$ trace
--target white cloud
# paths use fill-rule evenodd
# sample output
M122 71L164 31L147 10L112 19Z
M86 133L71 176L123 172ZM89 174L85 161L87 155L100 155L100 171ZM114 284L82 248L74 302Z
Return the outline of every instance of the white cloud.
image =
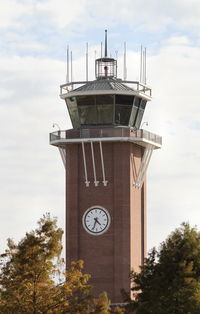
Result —
M149 225L155 227L149 229L149 246L157 244L164 240L171 230L178 226L182 221L188 221L193 225L197 224L200 228L199 199L200 173L199 163L200 159L200 146L199 141L200 131L197 127L195 131L191 127L200 115L199 77L200 67L200 48L191 46L187 39L177 38L176 42L173 38L162 43L161 49L154 55L150 56L148 60L149 80L152 83L154 99L148 106L146 114L144 119L149 121L149 129L163 136L163 147L159 152L155 151L153 155L149 170L149 180L148 207Z
M28 13L27 9L29 8L29 2L28 0L26 5L25 5L16 0L1 0L0 7L0 28L6 29L7 28L14 25L16 27L18 27L20 24L20 17Z
M1 137L1 145L0 149L1 161L0 165L1 181L1 187L0 192L1 204L0 208L1 216L0 224L1 236L0 246L2 250L5 245L6 238L13 237L17 240L21 238L26 232L34 228L36 222L46 211L50 211L52 215L59 217L59 225L64 226L64 171L59 154L56 148L50 146L48 142L48 132L53 131L52 126L53 122L58 122L62 128L69 128L70 124L66 112L65 104L59 100L59 84L62 82L64 63L50 59L25 58L17 57L9 58L1 57L1 63L0 67L1 77L1 93L4 97L0 103L1 117L0 131Z
M168 27L173 27L180 31L186 30L190 30L199 35L198 29L200 22L199 18L200 10L200 5L199 1L183 0L185 1L176 0L162 1L156 0L149 2L145 0L113 0L107 1L103 0L77 0L73 1L67 0L49 0L39 1L29 0L25 1L9 0L2 0L0 14L0 28L13 27L23 27L25 22L32 23L46 23L60 29L71 26L73 31L78 31L73 25L79 26L79 33L86 29L105 27L113 28L122 23L138 31L140 30L154 32L168 31Z
M37 10L40 15L41 13L41 16L46 18L48 22L52 23L58 27L59 28L63 28L70 24L74 23L75 22L83 22L83 18L85 18L85 13L86 1L84 0L78 0L73 1L65 0L48 0L46 1L38 2L37 5Z

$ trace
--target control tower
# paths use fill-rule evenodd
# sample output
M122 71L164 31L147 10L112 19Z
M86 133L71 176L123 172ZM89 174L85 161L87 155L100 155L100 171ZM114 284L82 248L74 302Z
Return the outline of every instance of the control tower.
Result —
M146 251L146 173L153 150L161 148L161 136L149 132L141 128L141 124L146 105L151 99L151 88L144 83L137 81L131 81L123 80L117 77L117 60L107 56L107 32L105 39L105 56L95 60L95 70L96 80L90 81L70 82L60 86L60 96L66 103L73 128L69 130L57 131L50 134L50 144L59 148L60 153L65 166L66 178L66 258L67 264L80 259L84 260L85 272L91 274L91 283L94 287L94 295L106 290L112 303L121 302L120 288L130 290L130 282L129 275L131 270L139 270L139 265L143 264Z

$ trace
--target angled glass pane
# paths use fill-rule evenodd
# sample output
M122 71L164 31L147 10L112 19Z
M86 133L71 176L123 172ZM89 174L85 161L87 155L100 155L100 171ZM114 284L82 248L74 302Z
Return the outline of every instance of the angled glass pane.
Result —
M135 127L135 125L138 113L140 102L140 98L139 98L135 96L133 101L133 105L131 114L129 124L131 127Z
M131 116L133 102L134 96L120 95L116 95L115 115L115 124L127 126L129 125L130 116Z
M78 110L80 122L81 125L96 125L97 123L97 112L95 102L95 96L78 96L77 98Z
M140 127L143 116L147 101L142 99L141 100L140 105L137 116L135 123L135 127L139 129Z
M66 99L66 102L68 109L72 124L73 128L77 128L80 127L80 123L79 116L78 112L77 103L76 97L71 97Z

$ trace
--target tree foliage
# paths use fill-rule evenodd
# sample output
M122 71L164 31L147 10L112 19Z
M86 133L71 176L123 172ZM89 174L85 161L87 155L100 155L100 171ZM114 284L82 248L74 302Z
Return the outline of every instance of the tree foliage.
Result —
M73 262L70 268L65 271L64 262L60 257L62 246L61 242L63 231L57 227L56 220L51 218L47 213L38 223L38 228L30 233L26 233L25 237L16 245L12 240L8 239L8 249L0 256L1 260L0 279L0 313L14 314L35 314L44 313L48 314L77 313L98 313L105 314L110 313L109 306L110 302L105 292L100 294L98 298L94 298L91 293L92 288L88 283L90 276L83 273L83 261Z
M137 313L148 314L152 313L161 314L200 314L200 234L196 228L192 228L187 224L184 223L169 236L166 241L162 243L158 251L154 248L153 248L141 269L141 273L132 272L131 276L133 284L132 291L134 297L132 301L125 293L126 301L128 301L127 312L130 313L135 310Z

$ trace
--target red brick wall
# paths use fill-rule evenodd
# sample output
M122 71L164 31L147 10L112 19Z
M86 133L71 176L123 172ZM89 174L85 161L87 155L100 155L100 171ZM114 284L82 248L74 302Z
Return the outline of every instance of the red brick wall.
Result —
M143 152L143 148L131 143L125 142L102 143L104 159L106 179L109 181L107 187L102 184L102 174L99 145L98 143L94 143L94 150L97 178L100 181L99 186L95 187L94 182L90 143L85 144L85 149L88 172L88 178L90 182L90 186L86 187L85 182L82 149L81 144L71 144L67 146L66 194L66 254L68 263L72 260L83 259L85 263L85 272L92 274L91 283L94 287L94 293L97 294L103 291L107 292L112 302L121 302L120 288L125 288L127 291L130 287L129 274L132 268L137 270L142 261L146 235L145 204L145 188L138 190L133 187L134 179L134 170L138 170L141 160L141 156ZM89 235L82 226L82 216L89 207L97 205L104 207L109 211L111 218L111 223L109 229L104 234L97 236Z

